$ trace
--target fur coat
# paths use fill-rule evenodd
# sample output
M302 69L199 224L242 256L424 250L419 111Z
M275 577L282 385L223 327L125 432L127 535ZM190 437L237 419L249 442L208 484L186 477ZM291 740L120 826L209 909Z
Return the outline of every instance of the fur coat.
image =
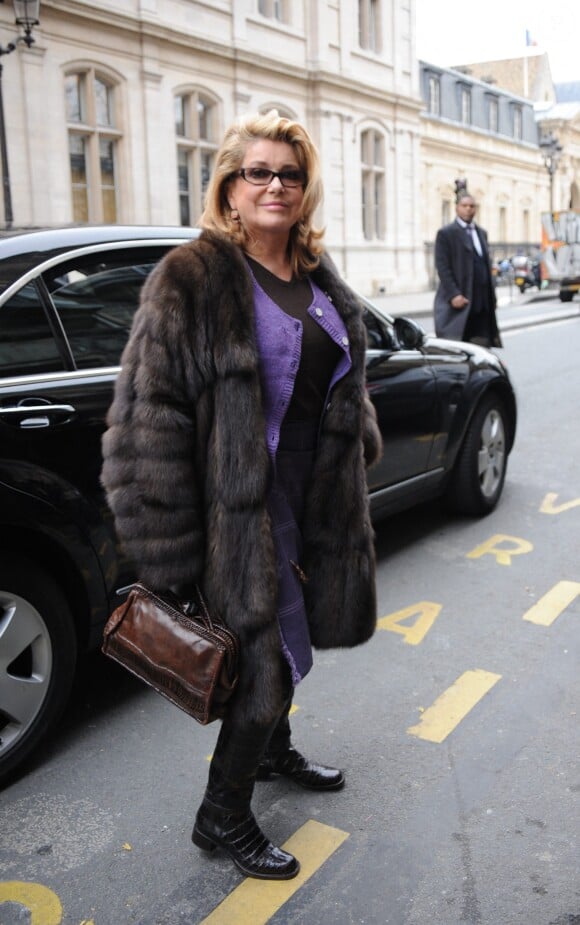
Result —
M270 468L262 407L251 278L241 250L222 234L206 231L200 237L169 252L147 279L125 351L103 442L103 480L119 538L143 582L154 588L186 589L198 581L210 605L239 636L242 653L239 684L233 704L245 721L268 722L282 709L284 697L279 630L276 618L277 586L275 549L266 506ZM373 635L376 619L374 552L364 466L380 455L380 436L365 388L365 333L360 302L340 279L331 261L325 256L312 277L333 301L347 328L353 368L335 387L322 420L318 449L303 522L304 556L300 564L308 579L304 587L312 644L321 648L358 645Z

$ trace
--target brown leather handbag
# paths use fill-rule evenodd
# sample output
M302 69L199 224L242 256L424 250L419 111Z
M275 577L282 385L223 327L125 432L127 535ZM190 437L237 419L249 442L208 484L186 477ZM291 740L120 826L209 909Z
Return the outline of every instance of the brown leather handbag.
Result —
M105 627L102 651L144 681L159 693L204 725L224 715L227 703L237 684L238 638L219 619L211 618L200 590L196 588L197 613L190 614L174 595L160 596L138 583L132 585L126 601L114 610Z

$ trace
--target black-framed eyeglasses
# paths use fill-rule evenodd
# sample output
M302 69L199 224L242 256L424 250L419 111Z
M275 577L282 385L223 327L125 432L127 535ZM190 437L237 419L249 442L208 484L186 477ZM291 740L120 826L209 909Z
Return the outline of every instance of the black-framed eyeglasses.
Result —
M294 188L306 185L306 174L301 168L288 168L278 172L262 167L250 167L248 168L242 168L236 173L243 179L250 184L258 186L268 186L276 176L284 188Z

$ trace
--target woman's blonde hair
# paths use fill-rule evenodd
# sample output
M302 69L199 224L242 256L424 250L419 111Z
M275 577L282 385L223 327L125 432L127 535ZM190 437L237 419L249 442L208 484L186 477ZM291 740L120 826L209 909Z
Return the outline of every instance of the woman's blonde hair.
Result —
M233 218L228 199L228 190L242 164L248 144L261 139L287 143L293 147L299 167L307 174L300 218L290 231L289 255L293 271L299 275L317 268L323 248L322 241L323 231L313 227L312 222L315 211L322 200L322 186L318 153L308 131L299 123L281 116L273 109L267 113L248 115L240 118L226 131L206 193L204 210L199 221L201 227L220 231L227 234L244 250L251 240L249 235L239 221Z

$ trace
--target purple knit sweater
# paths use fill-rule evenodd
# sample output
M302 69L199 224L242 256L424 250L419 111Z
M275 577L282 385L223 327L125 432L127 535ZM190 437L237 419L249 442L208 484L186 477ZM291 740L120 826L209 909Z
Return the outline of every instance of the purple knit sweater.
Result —
M301 322L285 313L254 280L254 292L257 340L259 353L268 451L275 470L281 426L290 402L300 361L303 327ZM300 581L297 576L295 561L299 559L301 540L298 528L293 519L289 506L276 490L271 491L269 506L274 540L277 552L278 572L278 602L277 615L280 628L282 649L291 671L294 686L305 676L312 666L312 654L307 618ZM342 353L329 383L326 402L335 383L347 373L351 366L348 339L344 323L329 299L311 280L313 299L307 312L341 349Z
M270 457L274 460L278 446L281 425L289 405L300 360L302 337L302 323L284 312L264 291L254 279L254 294L257 336L266 422L266 438ZM328 395L335 383L349 371L351 364L347 333L344 323L328 297L310 279L310 284L313 291L313 300L307 312L342 350L342 356L336 367L329 386Z

